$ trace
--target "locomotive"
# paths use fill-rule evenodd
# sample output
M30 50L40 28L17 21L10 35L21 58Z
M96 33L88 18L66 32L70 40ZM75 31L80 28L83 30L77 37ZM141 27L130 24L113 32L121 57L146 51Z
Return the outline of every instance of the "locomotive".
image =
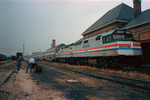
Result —
M141 48L141 44L139 41L135 41L131 32L126 30L113 30L108 32L107 32L93 36L94 37L84 38L86 39L83 38L79 40L74 43L68 44L70 45L61 44L52 48L51 48L45 52L39 55L36 55L35 58L41 57L42 58L48 61L65 62L63 63L77 64L96 65L107 67L125 66L132 65L136 66L140 65L142 52Z
M0 61L4 61L7 60L7 56L3 54L0 54Z

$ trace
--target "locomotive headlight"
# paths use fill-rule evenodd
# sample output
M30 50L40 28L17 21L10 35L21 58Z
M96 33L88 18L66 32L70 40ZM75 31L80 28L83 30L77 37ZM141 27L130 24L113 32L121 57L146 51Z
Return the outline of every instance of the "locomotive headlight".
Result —
M133 42L131 42L131 46L133 46Z

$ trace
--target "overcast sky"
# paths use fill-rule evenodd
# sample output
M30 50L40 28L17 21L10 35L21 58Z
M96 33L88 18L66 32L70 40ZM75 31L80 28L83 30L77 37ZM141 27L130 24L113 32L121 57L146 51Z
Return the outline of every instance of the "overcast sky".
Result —
M56 44L65 43L65 44L69 44L74 42L82 38L81 34L96 21L108 11L113 8L122 3L124 3L132 7L133 7L133 0L0 0L0 53L8 55L15 55L16 52L22 52L23 44L25 44L25 54L31 54L31 52L34 52L43 51L49 48L50 48L52 39L56 39ZM142 0L142 11L143 11L150 8L150 0Z

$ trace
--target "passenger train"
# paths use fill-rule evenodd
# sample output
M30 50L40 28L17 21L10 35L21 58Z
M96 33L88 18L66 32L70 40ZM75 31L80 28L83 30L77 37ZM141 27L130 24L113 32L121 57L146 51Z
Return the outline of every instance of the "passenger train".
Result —
M118 67L132 65L140 65L140 59L142 54L141 47L141 43L138 41L133 40L133 37L130 31L124 30L113 30L108 32L107 32L93 36L93 37L86 38L81 39L74 43L68 45L62 44L59 45L54 47L55 48L51 48L45 52L41 54L35 56L36 59L43 60L61 62L74 64L78 64L97 65L107 67Z

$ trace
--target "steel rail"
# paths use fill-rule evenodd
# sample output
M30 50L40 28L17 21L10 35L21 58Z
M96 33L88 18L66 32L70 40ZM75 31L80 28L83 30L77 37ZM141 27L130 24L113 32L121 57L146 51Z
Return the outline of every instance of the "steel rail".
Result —
M4 79L3 80L0 84L1 87L5 81L6 83L6 81L13 73L17 68L18 67L15 67L12 72L10 72L8 76Z
M106 80L111 82L120 83L118 84L129 86L139 91L146 92L146 93L150 93L150 87L141 86L139 85L130 83L117 80L111 79L107 77L98 76L83 72L77 71L76 71L69 69L60 67L56 67L63 70L64 70L73 72L84 75L92 77L97 79L101 79ZM119 77L120 79L124 79L125 78ZM132 81L136 82L134 81L138 82L139 81L133 80ZM43 64L42 62L42 66L45 65L47 64ZM39 63L38 63L39 65L41 64ZM109 76L113 77L110 75L109 75ZM51 65L46 65L49 66ZM127 79L130 80L132 79ZM149 82L144 82L147 83Z

